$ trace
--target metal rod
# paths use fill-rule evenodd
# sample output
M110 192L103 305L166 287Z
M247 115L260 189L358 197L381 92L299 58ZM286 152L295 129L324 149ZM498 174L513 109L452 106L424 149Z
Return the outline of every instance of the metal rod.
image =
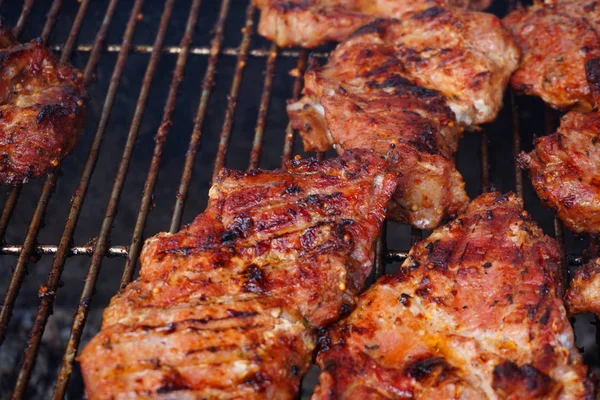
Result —
M15 37L20 37L24 27L26 21L31 12L32 7L35 1L36 0L25 0L20 14L16 23L12 31Z
M408 257L408 253L407 251L395 250L388 250L385 255L385 261L388 263L398 262L402 262Z
M21 185L12 187L6 200L3 207L2 213L0 217L0 242L4 242L7 228L18 199L22 186Z
M296 77L294 82L292 99L295 101L299 99L303 87L304 79L304 74L306 67L307 58L305 50L302 50L299 54L295 71ZM294 139L295 133L290 121L286 128L284 145L282 155L282 166L284 169L286 164L291 158L293 153Z
M248 55L252 57L262 58L266 58L270 55L271 49L263 48L253 49L248 51ZM211 47L203 46L189 48L189 53L193 55L211 55ZM238 47L227 47L221 49L221 55L238 57L240 50ZM287 58L296 58L300 56L303 51L287 50L281 50L278 55ZM152 53L152 45L135 45L132 51L136 53ZM167 54L180 54L183 50L181 46L166 46L161 50ZM118 53L121 49L121 45L113 44L108 44L103 51L110 53ZM90 44L79 44L75 50L79 52L90 52L93 46ZM311 52L311 57L322 58L328 58L328 52ZM54 51L61 51L65 45L57 44L49 47Z
M481 134L481 144L480 148L481 160L481 192L483 193L487 192L491 190L490 183L489 158L488 133L484 128Z
M120 159L118 170L98 238L95 249L73 321L70 334L59 371L52 398L56 400L64 398L70 376L73 368L73 364L90 308L98 276L100 272L102 261L108 249L108 245L120 198L130 164L153 79L159 64L161 53L160 49L163 45L175 0L166 0L154 45L156 51L152 53L145 74L123 153Z
M518 195L524 200L524 193L523 172L516 161L518 156L521 151L520 119L519 114L518 106L516 103L516 98L515 94L511 90L509 98L511 105L512 123L513 145L513 154L515 162L514 164L515 170L515 190Z
M213 169L212 181L214 181L218 174L225 164L225 159L229 144L232 126L244 70L246 65L247 55L249 49L253 27L254 5L251 0L246 10L246 18L244 28L242 29L243 35L242 41L240 45L240 51L237 59L236 66L232 83L227 99L227 105L224 122L221 130L218 148Z
M257 121L250 158L248 169L255 169L259 167L259 163L262 147L267 116L271 94L273 81L275 73L275 66L278 53L278 47L273 43L266 63L264 84L259 109Z
M384 221L381 232L375 246L374 268L373 269L375 280L382 276L385 272L386 262L385 263L386 251L386 235L387 225Z
M41 35L42 43L46 44L53 28L55 26L60 9L62 5L62 0L54 0L49 11L47 15L46 22Z
M94 252L94 247L90 245L86 245L82 246L73 246L68 249L68 256L77 255L86 255L91 256ZM58 249L58 245L36 245L33 249L33 254L38 255L52 255L57 253ZM10 255L19 256L23 251L25 245L4 245L0 247L0 255ZM118 245L114 246L110 246L107 251L108 256L112 256L127 257L129 251L127 246Z
M194 0L189 13L185 31L180 43L181 48L185 50L180 52L177 60L166 103L163 112L161 124L155 137L155 146L151 163L144 187L141 203L132 238L120 285L119 292L132 280L136 265L142 246L142 237L148 215L151 209L152 196L158 177L165 142L169 133L172 124L171 120L176 106L177 97L179 92L180 85L183 80L185 68L189 54L187 50L191 46L193 34L197 23L200 5L200 0Z
M170 226L170 232L173 233L179 230L185 203L193 170L193 166L202 134L202 128L208 104L214 84L214 77L224 35L224 28L230 4L230 0L223 0L221 6L218 19L213 30L214 34L211 44L211 50L207 69L202 84L202 91L187 152L183 171L180 183L176 197L176 200Z
M136 0L131 13L125 32L122 51L119 55L113 72L96 134L85 165L79 185L73 197L68 219L60 241L58 250L50 271L47 284L47 295L42 297L40 306L32 328L22 364L18 375L13 395L14 400L23 397L36 359L44 329L51 311L56 291L58 287L72 237L78 220L79 214L97 158L99 150L108 120L128 55L137 22L137 16L140 12L143 0ZM96 38L96 43L100 44L104 42L108 27L103 23ZM98 60L90 58L85 71L89 71L90 63L95 64ZM107 12L116 5L112 0Z
M45 182L33 216L26 235L22 250L20 253L5 295L3 305L0 311L0 345L3 343L14 305L24 278L27 272L27 265L34 250L40 228L43 226L43 221L46 211L47 205L55 187L57 173L54 172L49 174ZM9 221L20 193L20 185L11 190L0 219L0 227L3 239ZM44 30L50 30L48 27L53 25L51 14L45 23Z

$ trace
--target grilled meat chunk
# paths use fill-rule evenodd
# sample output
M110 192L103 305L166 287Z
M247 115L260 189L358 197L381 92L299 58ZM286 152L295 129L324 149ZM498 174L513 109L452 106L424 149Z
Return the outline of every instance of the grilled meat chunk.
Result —
M399 18L408 13L421 11L434 6L451 6L463 8L480 9L487 8L493 0L378 0L374 1L356 0L253 0L261 12L258 32L282 47L297 46L313 48L329 41L339 42L360 27L379 17L394 17Z
M429 238L416 244L396 275L383 277L360 297L355 311L331 329L317 358L322 371L319 385L313 399L398 399L403 398L430 399L524 399L533 398L556 399L592 399L592 387L586 376L587 370L575 345L573 334L561 298L562 290L559 280L560 256L557 243L543 233L524 210L522 200L513 194L487 193L472 201L465 214L447 225L434 231Z
M523 57L521 66L513 76L511 82L513 89L524 94L538 96L552 107L560 109L575 109L588 112L595 104L586 76L585 65L587 61L600 56L600 38L597 30L600 26L600 4L591 0L553 0L545 4L538 2L526 9L521 7L504 18L503 23L512 33L522 49Z
M26 44L19 44L6 26L0 20L0 183L9 184L21 184L32 178L46 174L55 167L74 149L83 130L85 117L84 102L85 93L81 73L69 65L59 63L51 52L38 41L33 41Z
M570 313L574 314L590 312L600 315L600 258L596 258L591 260L581 268L577 270L569 286L565 299Z
M522 153L519 158L521 166L530 170L530 175L533 186L543 203L556 211L559 217L570 230L576 233L600 233L600 113L588 113L570 112L563 117L556 133L537 139L534 150L528 154Z
M321 163L312 159L291 162L286 170L240 172L223 169L210 193L207 210L177 234L160 233L146 242L141 258L140 278L115 297L105 312L102 330L81 353L80 358L88 399L129 398L141 396L147 398L210 399L261 398L294 399L301 379L308 369L315 344L313 330L331 322L352 309L356 293L361 290L372 268L375 243L384 219L386 205L395 189L396 176L385 171L387 163L373 152L357 151Z
M511 73L517 66L519 53L509 34L501 27L498 18L481 13L434 7L401 20L377 20L353 33L331 55L325 67L311 66L305 76L304 98L287 107L293 127L299 130L303 138L305 150L327 151L332 144L338 152L353 148L371 148L382 154L390 154L400 179L397 192L389 213L390 218L428 229L438 226L444 218L454 216L465 208L467 200L462 179L452 161L463 127L481 123L494 119L501 106L503 91Z

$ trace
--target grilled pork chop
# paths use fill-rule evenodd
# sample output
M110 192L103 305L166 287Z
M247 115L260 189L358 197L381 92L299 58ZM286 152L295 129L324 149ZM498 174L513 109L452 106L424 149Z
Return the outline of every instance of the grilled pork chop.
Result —
M386 162L373 152L355 151L321 163L313 159L290 162L287 170L242 172L223 170L211 190L208 208L188 226L174 234L160 233L146 242L142 255L140 277L112 300L104 315L102 330L82 351L80 358L88 399L151 398L201 399L265 398L294 399L301 379L309 367L315 342L313 330L337 319L354 306L354 296L363 286L372 268L375 244L385 215L385 208L396 186L395 175L385 172Z
M520 7L504 18L503 23L513 34L523 52L523 58L521 66L513 76L511 82L513 89L522 93L539 97L551 106L560 109L576 109L582 111L588 111L596 105L586 77L585 65L587 61L600 56L600 38L598 34L600 26L600 2L592 0L552 0L545 3L537 2L527 9Z
M85 93L81 73L69 65L59 63L51 52L38 41L33 41L26 44L19 44L11 33L9 28L0 19L0 183L9 184L21 184L32 178L38 177L47 173L58 165L74 149L83 130L85 117L84 102Z
M371 148L382 154L388 154L393 158L400 182L389 213L390 218L421 228L430 229L463 210L468 199L464 190L464 183L452 160L464 126L476 125L494 119L501 106L503 93L511 72L517 67L519 53L509 34L502 28L498 19L487 14L434 7L401 20L378 20L359 29L338 46L324 67L312 65L305 75L304 98L288 106L288 111L293 127L299 130L303 138L305 150L327 151L333 145L339 153L352 148Z
M592 399L592 386L586 376L586 368L574 343L573 333L561 299L562 290L559 280L560 255L556 242L545 235L524 210L522 200L513 194L488 193L473 200L464 214L447 225L434 231L429 238L416 244L396 275L384 277L360 297L355 311L331 329L316 360L322 369L320 383L312 399L426 399Z
M253 0L257 7L262 10L258 30L258 32L282 47L297 46L313 48L329 41L339 42L360 27L372 21L378 17L393 17L400 18L409 13L421 11L434 6L451 6L463 8L482 9L487 8L493 0L377 0L373 1L357 0Z
M537 139L534 150L528 154L522 153L519 158L521 166L530 170L530 175L533 186L543 203L556 211L559 217L570 230L576 233L600 233L600 113L590 113L570 112L563 117L556 133Z
M600 258L594 258L582 267L577 270L569 286L565 299L570 313L574 314L590 312L600 315Z

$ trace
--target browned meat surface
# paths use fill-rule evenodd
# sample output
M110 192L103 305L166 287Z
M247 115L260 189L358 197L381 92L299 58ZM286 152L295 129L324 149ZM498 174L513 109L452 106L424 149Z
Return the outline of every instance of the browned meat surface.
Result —
M207 210L177 234L160 233L146 242L142 255L140 277L114 298L105 312L102 330L81 353L80 359L88 399L160 398L165 399L220 399L295 398L302 377L308 369L315 344L313 330L335 320L352 309L356 293L361 290L372 268L375 242L379 234L387 205L396 185L395 175L385 172L386 162L373 152L357 151L321 163L312 159L290 162L287 170L242 172L223 170L210 192Z
M596 6L597 1L587 0L554 0L552 4L537 3L528 9L519 8L504 18L504 25L512 31L523 52L522 65L512 77L511 84L516 91L539 97L553 107L561 109L577 109L588 112L595 104L586 78L585 65L588 60L600 56L600 38L597 30L600 25L600 3Z
M83 129L85 116L84 101L85 93L80 73L69 65L59 63L51 52L39 42L33 41L26 44L19 44L12 35L7 27L0 20L0 183L17 184L24 183L30 178L38 177L47 173L59 164L74 148Z
M378 20L358 30L337 47L324 67L312 65L305 75L305 97L287 107L293 126L301 132L306 150L326 151L333 145L339 153L352 148L371 148L392 158L400 180L389 214L390 218L422 228L431 229L464 209L467 199L462 179L452 160L464 126L476 125L494 119L502 104L503 92L511 73L517 67L519 51L496 17L482 13L434 7L401 20Z
M570 313L575 314L579 313L592 312L600 316L600 258L596 258L591 260L581 268L577 270L569 286L565 299Z
M328 41L341 41L354 31L378 17L394 17L399 18L408 13L421 11L434 5L476 9L480 10L486 8L491 4L493 0L377 0L373 1L357 0L254 0L255 5L262 10L258 30L260 34L275 42L281 47L298 46L310 48L316 47Z
M593 399L593 388L586 376L587 370L575 345L573 334L561 298L559 275L560 255L556 241L544 235L524 210L522 200L513 194L488 193L475 199L458 219L434 231L429 238L416 244L396 275L384 277L360 297L354 313L331 328L317 361L322 370L320 382L313 399L581 399Z
M560 218L569 229L576 233L600 233L600 113L588 113L570 112L563 117L557 132L541 138L536 141L534 150L530 154L521 153L519 160L522 167L530 169L530 175L533 186L541 200L549 207L555 210Z

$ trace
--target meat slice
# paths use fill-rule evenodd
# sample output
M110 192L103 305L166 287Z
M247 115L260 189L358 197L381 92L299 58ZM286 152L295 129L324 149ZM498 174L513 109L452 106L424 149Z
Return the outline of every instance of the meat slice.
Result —
M452 160L464 127L480 124L494 119L501 107L504 88L518 63L519 51L496 17L482 13L434 7L401 20L378 20L359 29L336 48L325 66L311 65L305 76L304 98L288 106L288 111L293 127L299 130L303 138L305 150L327 151L331 145L340 153L347 149L367 147L392 157L400 182L388 217L426 229L437 227L445 218L454 216L465 208L467 200L462 179Z
M563 117L556 133L540 138L536 141L534 150L528 154L522 153L519 158L521 166L530 170L530 175L533 186L543 203L555 210L562 221L574 233L600 233L600 113L590 113L570 112Z
M319 386L312 399L398 399L403 398L430 399L592 399L593 388L586 375L587 370L575 345L573 334L561 299L562 289L559 280L560 255L556 241L544 235L524 210L522 200L514 194L488 193L473 200L465 213L449 224L434 231L429 238L416 244L396 275L383 277L360 297L355 312L334 326L323 340L324 346L316 359L322 370Z
M140 277L112 300L104 315L102 330L85 348L79 357L89 399L130 398L134 397L192 399L274 398L294 399L301 379L308 369L315 344L313 330L334 321L353 308L356 293L362 289L373 265L374 245L384 220L386 206L395 188L396 175L385 172L388 163L373 152L356 151L322 162L311 159L290 162L287 170L242 172L223 169L211 190L208 208L189 225L175 234L161 233L146 242L142 255Z
M569 286L565 299L570 313L574 314L590 312L600 315L600 258L594 258L582 267L577 270Z
M257 7L262 10L258 30L258 32L282 47L297 46L313 48L330 41L341 41L354 31L378 17L400 17L408 13L421 11L432 6L450 6L463 8L482 9L487 8L493 0L377 0L373 1L357 0L253 0Z
M19 44L10 32L7 26L0 19L0 184L21 184L32 178L38 177L47 173L58 165L74 149L83 130L85 117L84 101L85 93L81 73L69 65L59 63L51 52L40 42L35 40L26 44Z
M509 14L503 21L506 27L510 29L522 49L523 57L521 66L513 76L511 82L513 89L522 93L539 97L551 106L560 109L573 109L583 111L589 111L595 103L586 78L585 65L587 61L600 56L600 38L597 31L600 20L600 4L596 8L596 1L587 0L567 1L555 0L545 4L538 2L526 9L521 7Z

